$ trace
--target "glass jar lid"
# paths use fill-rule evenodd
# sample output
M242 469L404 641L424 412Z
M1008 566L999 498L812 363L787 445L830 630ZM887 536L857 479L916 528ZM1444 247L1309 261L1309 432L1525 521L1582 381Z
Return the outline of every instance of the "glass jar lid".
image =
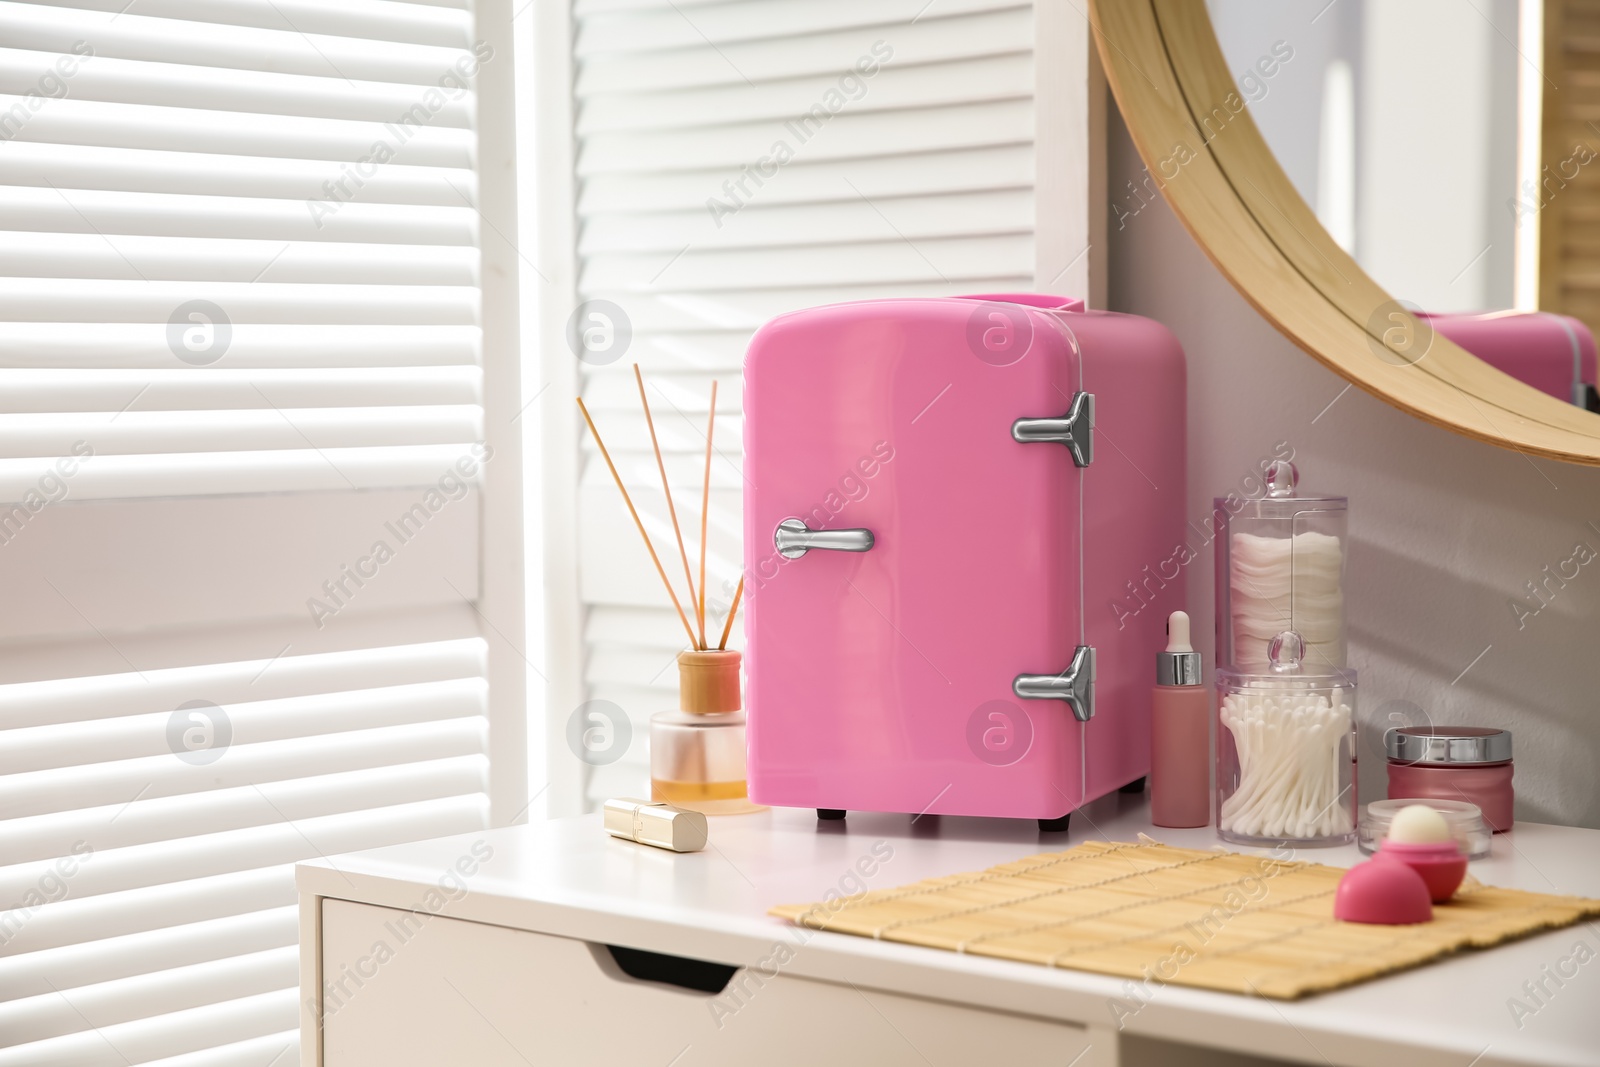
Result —
M1508 730L1493 728L1447 727L1410 727L1391 729L1385 733L1385 748L1388 759L1408 763L1445 764L1481 764L1505 762L1512 759L1512 735Z
M1242 500L1235 495L1214 498L1214 510L1237 518L1263 520L1294 520L1322 512L1347 512L1348 497L1306 493L1299 490L1299 470L1291 461L1279 459L1269 463L1262 473L1262 494Z

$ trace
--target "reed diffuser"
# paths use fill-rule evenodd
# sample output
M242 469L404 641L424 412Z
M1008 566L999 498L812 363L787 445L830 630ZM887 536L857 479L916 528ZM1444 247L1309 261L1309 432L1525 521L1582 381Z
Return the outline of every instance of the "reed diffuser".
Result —
M697 587L682 534L639 365L634 365L635 377L683 569L689 608L686 612L592 418L580 397L577 402L689 639L689 647L678 654L679 708L652 715L650 730L652 799L709 814L736 814L764 810L747 799L745 721L740 692L740 652L725 649L742 596L744 582L741 575L716 648L710 648L706 627L706 554L711 460L718 383L712 381L703 474Z

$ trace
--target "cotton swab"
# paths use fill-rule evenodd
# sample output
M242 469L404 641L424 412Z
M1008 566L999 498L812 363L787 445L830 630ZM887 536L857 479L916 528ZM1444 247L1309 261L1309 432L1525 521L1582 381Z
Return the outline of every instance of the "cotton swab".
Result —
M1340 803L1343 794L1339 771L1342 744L1352 729L1353 711L1343 700L1336 707L1325 694L1283 690L1231 692L1224 697L1219 718L1233 736L1239 771L1238 787L1221 803L1219 828L1242 836L1298 839L1338 836L1352 829L1349 807Z

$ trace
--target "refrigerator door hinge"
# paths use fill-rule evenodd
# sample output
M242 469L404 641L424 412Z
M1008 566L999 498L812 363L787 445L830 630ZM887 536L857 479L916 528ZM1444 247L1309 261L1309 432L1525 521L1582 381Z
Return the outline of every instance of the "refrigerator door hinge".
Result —
M1092 646L1080 645L1076 649L1070 664L1063 673L1050 675L1018 675L1013 681L1013 692L1017 697L1027 699L1058 699L1067 702L1076 720L1086 722L1093 718L1095 707L1095 650Z
M1019 443L1049 442L1066 444L1077 467L1087 467L1093 461L1093 433L1095 418L1095 395L1080 391L1075 394L1065 416L1038 418L1019 418L1012 424L1012 437Z

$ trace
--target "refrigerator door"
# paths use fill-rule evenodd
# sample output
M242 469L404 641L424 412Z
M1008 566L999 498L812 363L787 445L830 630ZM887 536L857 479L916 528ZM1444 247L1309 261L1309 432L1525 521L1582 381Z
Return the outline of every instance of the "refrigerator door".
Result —
M1018 303L978 298L865 302L820 308L779 318L756 333L745 366L745 549L750 785L753 800L773 805L1053 819L1080 802L1082 727L1063 700L1022 700L1012 693L1016 676L1066 671L1082 638L1081 471L1063 443L1018 443L1012 432L1018 418L1063 417L1080 387L1081 360L1054 314ZM1016 297L1054 307L1067 305L1060 298ZM833 531L835 538L814 539L803 531Z

